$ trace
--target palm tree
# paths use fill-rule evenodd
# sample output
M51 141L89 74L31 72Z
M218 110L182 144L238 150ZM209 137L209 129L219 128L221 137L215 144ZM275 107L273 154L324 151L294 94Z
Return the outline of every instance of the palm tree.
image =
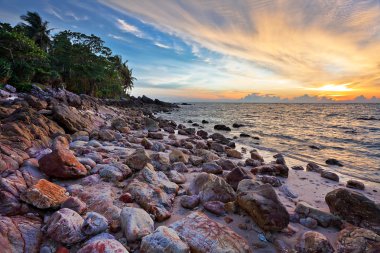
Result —
M122 79L123 86L123 90L126 92L132 89L134 84L134 81L137 80L134 76L133 78L133 69L129 69L128 64L127 66L128 61L123 62L122 59L122 57L118 55L117 55L111 60L113 60L117 70L119 73Z
M30 12L28 11L26 15L22 15L20 18L26 22L19 25L25 30L27 36L34 40L37 45L44 50L47 51L50 45L50 38L49 36L52 29L48 29L48 22L46 21L42 21L42 19L38 13L36 12Z

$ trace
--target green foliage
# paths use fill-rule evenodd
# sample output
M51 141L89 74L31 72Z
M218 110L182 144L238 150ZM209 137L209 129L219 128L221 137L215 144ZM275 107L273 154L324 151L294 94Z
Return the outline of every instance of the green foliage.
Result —
M6 83L11 76L12 71L11 70L11 65L7 60L0 58L0 83Z
M135 79L132 74L132 70L127 66L127 61L123 62L122 57L112 55L112 51L104 45L104 41L100 37L69 31L63 31L50 38L51 29L48 29L48 22L42 20L38 13L30 12L20 18L25 22L13 27L8 24L0 23L0 55L2 59L0 63L0 82L3 74L8 79L9 83L26 92L31 86L27 83L34 82L55 87L65 85L67 89L77 93L83 93L95 96L112 98L125 96L127 91L131 90Z

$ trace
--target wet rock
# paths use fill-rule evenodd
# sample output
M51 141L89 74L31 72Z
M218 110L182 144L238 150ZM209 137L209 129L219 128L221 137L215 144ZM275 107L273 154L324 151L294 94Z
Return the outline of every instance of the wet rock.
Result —
M277 154L273 156L276 160L275 161L276 164L279 164L286 165L286 162L284 156L280 153Z
M247 241L229 228L208 218L207 216L199 212L194 212L186 217L170 225L170 228L174 229L185 242L189 245L191 252L210 253L228 252L235 253L246 253L251 252Z
M238 136L245 138L252 137L248 134L244 133L240 133L240 135Z
M225 151L224 146L225 145L215 142L211 142L210 146L210 150L211 149L217 152L223 152Z
M72 179L79 178L85 176L87 172L86 168L82 165L70 151L65 149L54 150L52 153L46 155L39 160L40 168L46 175L53 177L64 179Z
M42 240L41 225L41 220L38 218L33 218L18 216L7 217L5 216L0 216L0 240L1 252L7 253L16 252L28 252L35 253L39 252L40 246Z
M362 194L355 191L343 188L339 188L328 193L325 198L326 202L329 206L330 212L342 218L352 224L360 227L372 230L379 234L380 234L380 205L371 200Z
M251 158L251 159L261 161L259 162L264 162L264 161L263 157L259 154L257 150L254 150L250 152Z
M194 195L188 196L190 195L184 195L183 197L182 195L180 202L182 207L189 209L193 209L199 205L200 201L198 195Z
M288 177L289 169L286 165L278 164L266 164L268 165L264 165L253 168L251 171L253 174L264 175L279 176L287 178Z
M149 154L143 149L137 149L134 153L127 158L126 163L129 167L135 170L139 170L143 169L146 165L148 163L151 161Z
M300 171L305 169L301 166L297 165L298 166L294 166L290 167L294 170Z
M63 208L53 213L47 222L43 228L43 229L49 237L58 242L66 244L71 244L79 242L83 240L84 236L81 231L81 228L84 220L79 214L72 210L67 208Z
M198 130L196 134L202 138L205 139L209 138L208 137L208 133L206 131L202 130Z
M314 207L303 201L301 201L297 203L297 205L295 211L297 213L302 217L309 217L314 219L317 220L318 224L324 227L334 226L338 227L342 224L338 217L334 216L334 215L327 212L325 212Z
M204 208L208 211L212 213L220 216L221 215L225 214L225 204L223 202L217 201L209 201L204 203L203 204Z
M182 174L175 170L172 170L168 172L168 177L170 180L171 181L177 184L182 184L186 182L186 177Z
M254 175L248 171L244 170L243 168L237 167L236 166L226 177L226 181L236 190L240 181L244 179L250 179L254 178Z
M325 170L317 164L313 162L309 162L306 167L306 171L308 171L320 173Z
M212 140L223 144L228 144L230 141L223 135L219 133L213 133L213 134L209 136Z
M112 235L104 233L103 233L94 237L89 240L79 249L77 253L106 253L111 252L124 253L128 253L128 252L122 244L115 239Z
M228 159L225 159L221 158L215 161L215 162L222 167L223 170L227 170L229 171L233 170L236 166L235 163Z
M129 242L133 242L142 238L147 235L151 234L154 230L154 223L148 213L142 209L138 208L130 207L126 207L122 209L120 216L121 226L124 234L126 238Z
M370 230L365 229L352 226L350 226L340 231L337 240L337 244L336 253L375 253L380 247L380 236Z
M329 179L334 181L339 182L339 177L336 173L324 170L324 171L321 172L321 177Z
M55 208L59 207L68 197L66 194L66 189L62 187L48 181L44 179L40 179L38 183L33 186L29 188L21 195L21 199L26 202L40 209Z
M343 167L343 165L339 160L333 158L331 159L327 159L325 162L327 163L325 164L332 165Z
M306 218L301 218L299 222L300 222L300 224L308 228L313 229L317 227L318 225L318 224L317 220L316 220L312 218L308 217Z
M202 172L210 173L215 174L221 174L223 171L222 167L217 164L212 162L207 162L209 163L204 163L202 166Z
M87 209L87 205L82 201L79 198L75 197L69 197L62 203L61 208L67 208L72 210L80 214L83 214Z
M231 130L228 126L220 124L219 125L215 125L214 128L216 130L227 131L231 131Z
M245 126L243 124L237 123L233 123L232 127L235 128L239 128Z
M307 231L302 234L297 243L296 247L296 251L300 253L314 253L318 252L323 253L332 253L335 251L334 250L327 238L322 234L314 231Z
M172 253L189 253L190 251L189 246L179 238L178 234L172 229L164 226L160 226L151 234L143 237L141 244L140 251L142 253L165 253L169 252Z
M155 217L157 221L163 221L171 216L171 211L174 199L179 189L178 185L170 181L167 177L163 172L157 172L149 166L147 166L140 172L138 176L129 183L126 188L126 191L130 193L133 197L136 203L137 203L148 212L152 214Z
M263 165L263 163L261 161L252 159L250 158L249 158L245 160L245 165L248 166L257 167Z
M189 192L195 195L199 195L201 202L204 203L208 201L220 201L225 203L235 200L235 193L233 189L224 179L212 174L205 173L201 173L194 178L190 184L189 188Z
M82 232L86 235L95 235L100 233L104 231L108 228L108 222L106 218L100 214L95 212L88 212L85 217L84 222L82 225Z
M260 185L252 179L245 179L240 182L238 186L237 197L237 202L240 207L249 213L249 214L254 220L263 230L268 231L279 231L287 227L289 223L289 215L286 209L283 205L278 198L276 193L272 186L268 184Z
M208 124L209 122L210 121L204 120L202 120L202 124Z
M228 157L232 157L237 159L241 159L243 157L241 153L238 151L234 149L226 149L225 151Z
M355 180L348 180L346 184L347 189L348 188L352 188L355 189L364 190L365 188L364 182L363 184L362 182Z
M273 186L274 187L280 187L282 185L281 180L274 176L261 175L263 176L257 176L258 180L259 180L265 184L266 183L267 183Z
M183 153L181 150L177 149L174 150L173 149L169 155L169 158L171 163L180 162L187 164L188 162L189 157L188 155Z

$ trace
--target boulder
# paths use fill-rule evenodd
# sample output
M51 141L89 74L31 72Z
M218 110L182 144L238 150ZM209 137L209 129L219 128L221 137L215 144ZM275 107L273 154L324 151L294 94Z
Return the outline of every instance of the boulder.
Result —
M324 170L324 171L321 172L321 177L329 179L333 181L339 182L339 177L336 173Z
M15 171L5 171L1 173L0 182L0 214L5 215L13 215L22 214L28 211L28 207L25 203L20 200L20 196L28 187L25 181L21 172L17 170Z
M121 226L124 234L128 242L133 242L142 238L147 235L151 234L154 230L154 222L147 212L142 209L138 208L130 207L124 207L121 212L120 216Z
M326 164L331 165L342 167L343 167L343 164L338 160L333 158L329 158L331 159L327 159L326 162L325 160Z
M240 181L244 179L250 179L254 178L254 175L248 171L247 171L240 167L235 167L231 172L227 174L226 179L227 182L236 190Z
M196 133L197 135L204 139L207 139L208 137L208 133L206 131L202 130L198 130Z
M25 98L29 105L37 110L39 110L46 109L47 105L48 105L46 101L35 97L36 96L30 95L26 95Z
M69 197L62 203L61 208L68 208L80 214L84 213L87 209L87 205L82 201L79 198L75 197Z
M66 244L73 244L81 241L85 238L81 231L81 228L84 221L82 217L79 214L72 210L67 208L62 208L51 215L49 219L43 228L45 232L49 237L58 242Z
M175 170L170 170L167 174L167 175L170 180L171 181L177 184L182 184L186 182L186 177L182 174Z
M201 202L204 203L208 201L220 201L224 203L230 202L235 200L235 192L231 186L222 178L212 174L205 173L203 172L195 177L190 184L189 188L189 192L194 195L199 195Z
M352 188L355 189L364 190L365 188L364 182L363 184L362 182L355 180L348 180L346 184L347 189L348 188Z
M268 231L280 231L288 226L290 217L286 209L279 199L275 191L272 186L268 184L260 185L255 181L251 179L244 179L239 183L237 193L237 202L240 207L246 211L263 230Z
M287 178L288 177L289 169L286 165L278 164L266 164L268 165L264 165L253 168L251 171L253 174L264 175L278 176Z
M146 165L148 163L151 161L149 154L143 149L137 149L134 153L127 158L126 164L131 168L135 170L139 170L143 169Z
M184 195L183 197L182 195L180 202L182 207L186 208L187 209L193 209L199 205L200 200L198 195L194 195L188 196L190 195Z
M92 238L86 242L84 244L77 252L78 253L106 253L110 252L124 253L128 253L128 252L124 246L119 242L111 235L106 233L102 233Z
M299 239L296 245L296 252L301 253L332 253L335 251L334 250L327 238L322 234L314 231L307 231L302 234Z
M78 131L85 130L90 131L94 128L94 124L93 123L90 119L83 116L80 113L76 108L72 107L70 107L62 103L58 103L60 104L56 104L53 108L53 119L66 130L70 133L72 134Z
M46 155L39 160L40 168L46 175L53 177L64 179L73 179L82 177L88 174L86 169L69 150L65 149L59 149L54 151L51 153Z
M129 183L126 188L126 191L130 193L135 201L137 203L148 212L152 214L157 221L162 221L170 217L174 199L179 189L178 185L170 181L165 174L161 171L157 172L149 165L142 170L141 170L138 176Z
M306 171L321 173L321 172L325 170L317 164L313 162L309 162L306 167Z
M216 159L216 163L221 166L223 170L227 170L229 171L233 170L236 166L236 164L230 160L229 159L225 159L221 158L217 160Z
M66 194L66 189L62 187L48 181L44 179L41 179L34 185L21 194L21 199L26 202L40 209L55 208L59 207L63 202L67 200L68 196Z
M208 211L214 214L219 216L225 214L225 203L218 201L209 201L204 203L203 204L204 208Z
M223 144L228 144L230 141L223 135L219 133L213 133L213 134L209 136L212 140Z
M214 128L215 130L226 131L231 131L231 128L227 126L222 124L217 124L219 125L215 125Z
M145 129L149 131L150 132L157 132L159 129L159 123L156 121L150 118L145 118Z
M264 158L259 154L257 150L254 150L250 152L251 158L251 159L256 160L262 162L264 162Z
M223 171L222 167L217 164L213 162L207 162L202 165L202 172L210 173L215 174L221 174Z
M101 140L106 141L114 141L116 139L115 136L115 132L113 130L107 129L103 129L99 130L98 134L98 138Z
M140 251L142 253L190 253L190 249L188 245L180 239L177 233L172 229L165 226L160 226L151 234L143 237L141 244Z
M326 202L329 206L330 212L338 216L339 216L353 225L372 230L379 234L380 234L380 205L376 203L362 194L358 192L351 190L343 188L339 188L328 193L325 198Z
M95 235L100 233L104 231L108 228L108 222L106 218L100 214L95 212L87 212L86 216L82 225L82 232L86 235Z
M169 158L171 163L180 162L187 164L188 162L189 156L183 153L181 150L175 149L174 151L173 149L169 155Z
M1 252L8 253L19 252L23 252L38 253L40 249L40 245L42 240L41 223L42 223L41 219L34 217L13 216L13 217L0 216L0 242Z
M211 147L209 148L217 152L221 152L220 153L225 151L224 146L225 145L215 142L211 142L209 146Z
M323 227L327 227L331 226L340 227L341 223L340 219L332 214L325 212L314 207L303 201L301 201L297 203L297 205L295 211L297 213L302 217L309 217L314 219L317 220L318 224Z
M175 230L182 239L189 245L191 252L208 253L250 253L251 251L246 240L226 226L209 219L205 214L198 212L192 212L191 214L180 220L170 225L169 227Z
M340 231L337 239L337 243L336 252L339 253L374 253L379 251L380 247L380 235L377 234L370 230L365 229L352 226L349 226L344 229Z
M242 159L243 156L242 155L240 152L234 149L226 149L225 151L228 157L230 157L238 159Z
M173 171L174 170L175 170L181 173L185 173L188 172L188 169L186 165L182 162L177 162L173 163L171 167Z

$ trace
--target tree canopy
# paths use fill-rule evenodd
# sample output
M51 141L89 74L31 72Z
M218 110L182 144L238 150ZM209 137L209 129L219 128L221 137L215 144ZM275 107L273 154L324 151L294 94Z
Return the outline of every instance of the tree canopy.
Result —
M39 14L34 12L30 12L20 17L24 22L14 27L6 23L0 23L0 83L9 83L24 90L33 82L55 87L64 86L71 91L99 97L111 98L124 96L128 90L132 89L135 78L127 64L120 55L113 55L112 50L105 45L102 39L92 34L88 35L68 30L59 32L52 36L47 21L43 21Z

